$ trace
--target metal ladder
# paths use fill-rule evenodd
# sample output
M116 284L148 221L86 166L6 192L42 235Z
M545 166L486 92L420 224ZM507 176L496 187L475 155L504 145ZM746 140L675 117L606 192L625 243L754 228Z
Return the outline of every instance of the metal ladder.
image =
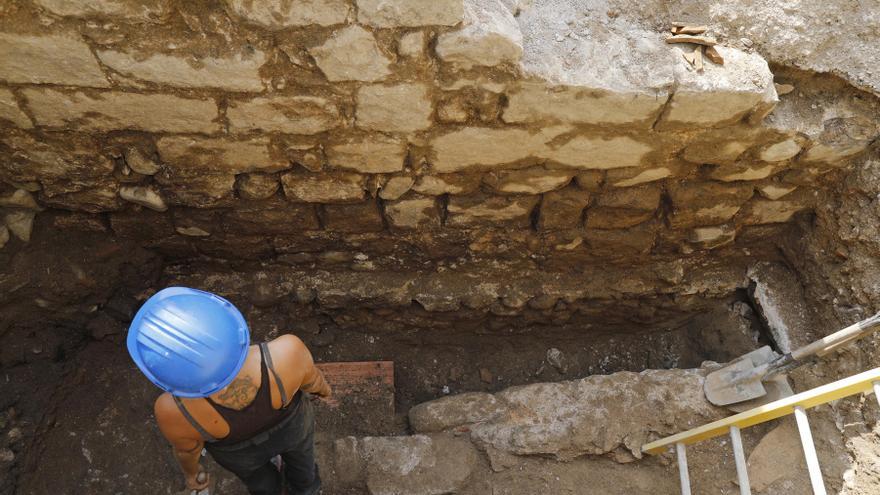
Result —
M836 400L853 395L872 392L880 402L880 367L871 370L828 384L680 433L644 445L641 450L648 454L661 454L674 445L677 455L682 495L691 495L691 488L687 464L686 445L726 434L730 435L734 455L741 495L751 495L745 455L741 438L741 429L759 424L792 414L795 416L814 495L826 495L826 492L808 421L806 410Z

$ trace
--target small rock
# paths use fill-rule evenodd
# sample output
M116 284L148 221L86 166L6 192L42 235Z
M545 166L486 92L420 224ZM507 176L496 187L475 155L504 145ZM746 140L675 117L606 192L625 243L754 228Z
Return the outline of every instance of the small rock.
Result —
M154 190L150 187L138 186L125 186L119 188L119 196L125 200L151 209L155 211L162 212L167 211L167 205L161 196Z
M22 189L18 189L10 195L0 197L0 207L22 208L35 210L39 209L39 205L34 199L32 194L26 190Z
M16 427L9 430L7 434L7 437L11 443L12 443L16 442L22 438L22 433L20 429Z
M479 371L480 378L483 382L488 383L492 383L493 379L493 375L488 369L484 368L480 368Z
M14 461L15 457L14 453L9 449L3 447L0 451L0 462L10 463Z
M175 227L177 232L182 235L194 237L205 237L210 236L210 233L200 228L196 227Z
M33 228L35 213L32 211L19 211L8 212L5 216L5 220L6 226L13 235L24 242L29 242Z
M551 348L547 350L546 357L547 362L556 369L559 373L566 373L567 367L564 362L564 357L563 352L556 348Z
M124 154L125 161L129 168L135 172L144 175L155 175L160 169L159 165L147 156L136 147L129 147Z

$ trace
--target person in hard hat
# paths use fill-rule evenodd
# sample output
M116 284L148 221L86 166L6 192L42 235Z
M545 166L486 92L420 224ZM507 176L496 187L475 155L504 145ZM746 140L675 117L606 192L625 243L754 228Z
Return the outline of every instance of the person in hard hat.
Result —
M293 335L283 335L270 342L251 346L248 326L240 312L228 301L216 295L195 289L172 287L156 293L138 311L129 329L127 347L135 363L148 379L165 391L155 402L155 414L159 428L170 443L183 472L188 490L203 490L210 482L198 463L204 447L217 463L240 478L251 494L280 494L285 485L288 495L319 493L321 483L314 455L314 411L308 393L329 399L331 390L303 342ZM271 461L279 454L283 461L281 471Z

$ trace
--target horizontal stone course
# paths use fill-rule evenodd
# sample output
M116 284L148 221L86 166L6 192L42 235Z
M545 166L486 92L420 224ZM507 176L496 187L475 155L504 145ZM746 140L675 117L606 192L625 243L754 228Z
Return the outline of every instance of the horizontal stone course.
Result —
M352 170L363 173L384 173L397 172L403 169L406 152L406 143L398 139L379 136L372 136L364 138L357 138L341 143L330 146L326 151L328 164L333 167Z
M161 158L173 172L185 175L216 174L234 174L259 171L269 172L282 170L289 167L289 163L271 156L269 152L269 138L256 138L248 140L236 141L220 138L201 138L173 136L160 138L156 143Z
M163 94L142 94L111 91L93 93L84 91L64 92L46 88L22 90L38 126L104 131L129 129L153 132L184 133L212 133L219 130L217 106L214 100L206 98L196 99Z
M248 100L233 100L229 102L226 113L231 133L240 133L262 131L309 135L326 131L338 126L340 122L339 110L335 104L322 97L306 96L271 96L269 97L259 97Z
M351 6L347 0L228 0L226 4L231 12L240 18L273 30L278 30L290 27L298 27L312 25L328 26L345 23L351 15Z
M36 4L57 15L77 17L102 17L119 18L131 21L161 22L173 9L172 2L168 0L33 0Z
M503 115L504 121L510 123L547 121L569 123L608 124L625 124L644 121L648 127L653 123L653 118L666 102L667 94L660 92L656 94L595 89L572 86L553 86L536 83L524 83L521 87L510 92L508 96L509 103Z
M111 86L89 48L78 35L73 33L39 35L25 35L0 32L0 80L12 83L55 84L103 88Z

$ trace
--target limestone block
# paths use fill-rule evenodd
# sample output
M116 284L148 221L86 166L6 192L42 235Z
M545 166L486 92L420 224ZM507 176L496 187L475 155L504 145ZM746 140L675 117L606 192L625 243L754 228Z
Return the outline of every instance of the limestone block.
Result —
M518 63L523 53L522 34L516 21L511 12L498 0L464 0L464 20L462 29L440 35L437 40L436 53L443 62L451 63L464 68L470 68L474 66L494 66L506 63Z
M720 226L702 227L694 229L689 233L688 240L691 243L705 249L711 249L731 243L735 240L736 234L735 228L729 225L722 225Z
M413 190L421 194L435 196L446 194L459 195L464 195L473 193L479 188L481 181L481 175L442 174L438 175L432 175L420 176L413 186Z
M708 182L684 182L669 185L668 192L674 209L669 217L670 225L674 228L715 225L728 221L738 213L743 205L753 196L753 186L748 184L732 185Z
M442 432L461 426L495 420L499 419L505 412L505 405L500 402L492 394L480 392L470 392L445 397L420 404L413 407L408 412L409 422L414 432L419 433Z
M409 27L436 25L453 26L464 20L464 0L357 0L358 12L358 22L380 28Z
M797 189L797 185L789 185L787 184L770 182L757 187L758 192L767 199L772 200L777 200L791 193Z
M201 138L178 136L161 137L156 143L161 158L174 173L195 175L200 174L235 174L259 171L270 172L282 170L290 166L285 160L273 158L269 152L269 138L255 138L248 140L235 141L223 138Z
M773 76L769 69L766 61L759 55L721 46L715 47L725 59L725 65L706 64L703 73L694 71L681 55L681 48L672 48L677 54L675 58L674 73L677 87L670 102L668 111L658 126L661 129L698 125L703 126L715 126L733 123L747 114L758 105L765 102L772 104L778 100L773 83Z
M91 137L78 135L59 138L48 136L37 137L27 134L9 134L0 134L0 142L14 152L9 160L0 165L4 178L21 183L39 181L43 187L57 185L65 188L80 187L112 174L114 167L114 163L101 153L97 142Z
M845 143L840 142L836 144L825 144L819 143L815 144L806 151L800 160L806 162L836 162L861 152L865 150L870 143L867 139L862 140L854 139Z
M655 222L648 221L627 229L587 229L583 237L586 242L588 251L598 256L617 257L629 256L648 253L652 248L655 242L657 226Z
M318 66L330 81L361 81L370 82L385 79L391 72L389 68L390 60L380 49L372 33L359 26L353 25L334 32L332 36L320 46L310 49L309 53L313 56Z
M539 156L567 166L586 169L608 169L639 166L643 157L652 149L648 145L637 141L627 136L616 137L608 139L579 136L556 148L549 148L540 152Z
M451 196L447 207L448 215L446 225L459 226L477 225L510 224L525 227L529 225L531 212L539 201L540 196L490 196L483 194L478 194L471 196Z
M414 31L402 35L398 43L398 52L401 56L409 58L422 58L424 55L426 41L426 37L424 31Z
M26 210L15 210L5 213L3 220L8 231L18 239L25 242L29 242L33 228L35 216L35 212Z
M27 129L34 127L28 116L20 109L16 100L12 92L6 89L0 88L0 121L6 120L18 127Z
M535 133L518 129L497 129L470 127L439 136L431 142L436 157L432 164L434 171L442 173L455 172L474 167L498 166L500 164L510 163L536 156L545 148L544 143L562 130L543 130Z
M262 200L267 199L274 195L279 190L280 182L278 178L274 175L262 173L252 173L250 174L243 174L238 177L236 184L239 195L242 199L251 200Z
M154 189L148 186L123 186L119 188L118 194L121 198L127 201L161 212L167 210L167 206L161 195Z
M539 194L561 188L570 182L574 174L570 172L555 170L550 170L540 167L535 167L526 169L491 172L484 177L483 181L497 192L513 194Z
M367 487L371 495L419 494L424 495L439 495L449 493L458 493L464 487L479 459L475 448L468 440L442 435L434 436L414 435L398 437L366 437L361 440L360 452L365 461L367 477Z
M40 197L41 203L52 208L97 213L117 210L123 205L118 196L118 183L105 181L92 185L95 187L89 187L69 192L54 193L50 196L44 192Z
M415 182L415 179L409 176L395 176L390 178L381 185L381 189L379 193L379 197L385 200L397 200L403 195L411 189Z
M160 166L150 157L138 148L130 145L123 153L126 165L133 171L142 175L154 175L160 170Z
M120 18L132 21L139 21L156 22L164 20L172 12L173 8L169 0L35 0L36 4L57 15L76 17L101 17Z
M435 198L412 195L403 199L386 202L384 208L385 214L391 226L399 228L408 228L439 227L440 223L439 209L438 209Z
M272 96L254 98L250 100L230 100L226 114L229 121L229 128L232 133L244 133L252 131L263 131L310 135L326 131L338 126L340 122L339 110L334 103L322 97L304 96Z
M273 235L295 234L308 230L317 230L321 228L313 205L303 204L293 204L281 198L272 198L267 200L257 201L246 201L237 203L235 208L223 215L222 222L225 231L233 235Z
M353 170L364 173L391 173L403 170L406 153L406 143L398 139L386 137L377 134L353 139L343 143L330 146L326 151L328 164L334 167Z
M661 187L652 184L637 187L617 189L612 189L598 196L597 203L598 206L617 208L625 208L643 211L655 211L659 206L661 191Z
M281 177L284 192L287 198L293 201L297 201L321 203L336 203L359 202L363 201L365 194L365 177L360 175L347 173L341 174L309 174L287 173Z
M605 181L606 175L606 171L595 170L580 172L574 177L575 184L582 189L592 192L596 192L600 190L602 185Z
M34 36L6 33L0 33L0 79L9 83L42 84L57 84L104 88L110 85L89 48L77 34L57 34L41 36Z
M102 63L123 75L145 81L187 88L216 88L228 91L243 91L258 92L264 90L259 70L266 61L266 55L260 50L252 49L224 57L201 57L169 55L158 53L146 57L142 54L107 50L98 51L98 56Z
M350 18L352 6L345 0L225 0L232 13L245 20L273 30L278 30L291 27L314 25L328 26L345 23Z
M163 194L167 202L174 205L180 205L198 208L207 208L226 205L234 198L234 192L235 176L231 174L174 175L163 173L155 175L158 182L163 185Z
M412 132L426 129L431 126L432 103L427 86L423 84L400 84L395 86L376 85L362 86L357 92L357 106L356 123L358 127L379 131L398 132Z
M40 206L33 197L31 193L23 189L18 189L7 195L0 195L0 207L13 208L17 208L33 210L39 210Z
M587 87L563 86L555 86L539 83L523 83L519 88L511 92L508 96L509 103L503 115L504 121L511 123L548 121L565 123L620 124L642 122L647 126L652 125L655 116L666 102L667 96L664 92L646 92L611 91Z
M198 99L159 94L146 95L113 91L100 93L94 96L78 91L66 93L47 88L22 90L38 125L49 127L70 127L80 130L92 130L105 131L131 129L152 132L193 133L211 133L219 130L219 125L214 121L218 116L217 106L211 98Z
M586 213L586 227L592 229L621 229L636 226L649 220L655 216L654 211L648 211L629 208L621 208L597 206L598 207L589 208Z
M613 169L608 170L606 174L606 179L608 184L615 187L630 187L653 182L674 176L679 172L680 167L673 164L648 168L642 168L638 167Z
M791 159L799 153L801 149L801 145L794 139L788 139L765 147L759 154L760 159L767 162L776 162Z
M716 168L710 175L710 178L725 182L744 181L750 181L764 179L772 175L778 171L776 165L764 163L739 162L731 165L724 165Z
M740 141L730 141L724 142L712 141L696 142L688 146L684 150L682 156L686 161L697 164L712 164L721 165L734 163L749 147L751 143Z
M352 233L375 232L384 230L384 222L377 203L373 200L350 204L328 204L323 207L323 224L326 230Z
M577 187L571 186L544 194L541 203L538 225L541 230L553 230L572 229L581 226L583 212L590 200L590 193Z
M743 224L753 225L788 222L797 212L810 208L810 205L805 202L800 198L789 200L779 200L773 201L760 198L756 198L746 205L739 216Z

